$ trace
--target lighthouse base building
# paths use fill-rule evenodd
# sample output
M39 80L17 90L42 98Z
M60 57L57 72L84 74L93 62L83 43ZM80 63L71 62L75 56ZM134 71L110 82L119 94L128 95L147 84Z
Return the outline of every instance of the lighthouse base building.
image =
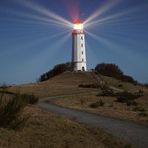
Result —
M74 24L74 26L72 34L72 62L74 65L74 71L87 71L86 60L86 54L85 39L85 35L83 29L83 24L81 24L81 22L78 18Z

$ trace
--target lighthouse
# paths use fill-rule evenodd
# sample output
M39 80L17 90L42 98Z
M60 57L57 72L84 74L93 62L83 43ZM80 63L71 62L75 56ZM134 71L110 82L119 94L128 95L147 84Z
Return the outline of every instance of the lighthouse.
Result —
M85 71L87 70L86 61L86 54L85 39L84 28L83 24L82 24L80 19L78 19L74 22L73 26L72 39L72 62L74 65L74 71Z

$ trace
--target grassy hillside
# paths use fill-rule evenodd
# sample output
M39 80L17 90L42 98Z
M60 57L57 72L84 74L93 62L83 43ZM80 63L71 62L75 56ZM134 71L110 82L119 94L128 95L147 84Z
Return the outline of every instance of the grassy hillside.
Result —
M75 108L87 111L101 115L108 116L121 119L132 120L137 122L148 123L148 89L144 87L136 85L126 82L122 82L121 80L117 80L113 78L96 74L91 72L66 72L62 74L54 77L47 81L42 82L33 84L20 85L13 87L9 88L9 91L15 92L35 94L37 96L41 97L52 96L63 95L63 98L57 99L52 100L52 104L53 103L67 107ZM118 102L116 97L111 95L105 96L102 95L96 96L100 93L102 93L102 88L103 86L103 90L105 85L106 89L110 89L114 92L122 92L127 91L131 93L137 93L142 92L142 96L136 99L129 102ZM92 107L91 104L97 104L100 100L104 103L103 104L102 106ZM71 95L66 97L65 95ZM92 85L95 88L93 88L91 87ZM83 87L78 87L80 86L85 86ZM96 88L94 86L96 86L99 88ZM129 97L127 95L127 97L125 99Z
M49 80L42 82L31 84L20 85L9 88L8 90L12 92L28 93L32 94L32 93L40 97L53 96L60 95L73 94L77 93L88 92L96 91L98 89L86 89L78 87L79 84L94 83L96 83L96 81L93 77L92 73L88 72L87 73L83 72L66 72L62 74L54 77Z
M148 93L148 88L137 85L131 84L133 83L124 82L120 80L118 80L114 78L100 75L100 76L107 84L115 87L118 88L125 90L125 91L136 92L139 90L142 90L146 93Z
M28 120L23 129L17 131L5 129L6 128L0 128L0 148L54 148L64 148L68 147L73 148L91 148L89 147L96 148L105 148L109 147L116 148L121 147L119 148L130 147L126 143L119 141L115 140L114 138L98 129L98 130L90 128L84 125L59 116L55 114L44 111L36 107L32 106L29 106L25 108L24 113L30 116L29 120Z
M80 87L78 86L82 84L86 85L93 84L98 85L102 84L102 83L107 85L113 87L120 89L124 91L136 92L140 90L145 91L143 92L148 93L148 89L141 86L134 85L130 83L126 82L122 82L121 80L117 80L111 77L104 76L100 75L97 75L91 72L65 72L60 75L54 77L48 80L43 82L27 84L14 86L7 89L8 91L12 92L16 92L33 94L39 97L53 96L60 95L76 94L88 92L88 93L97 91L100 89L96 88L86 88Z
M52 78L47 81L31 84L19 85L7 88L5 91L25 93L28 94L33 94L39 97L55 96L60 95L64 96L61 98L50 100L50 103L52 103L67 107L74 108L85 111L105 116L121 119L130 120L142 123L148 123L148 99L147 101L148 93L148 89L128 83L122 82L113 78L95 74L91 72L67 72ZM131 147L124 142L118 141L109 135L105 133L100 129L96 130L81 124L75 122L55 114L44 111L34 106L30 105L25 108L24 113L30 116L23 130L18 131L8 130L0 127L0 147L5 148L11 147L12 148L21 147L23 148L30 147L77 147L75 148L84 147ZM117 102L115 97L111 96L96 96L101 93L104 86L108 89L112 88L116 92L122 92L126 90L132 92L136 92L140 90L145 94L136 100L136 106L132 105L129 106L125 103Z

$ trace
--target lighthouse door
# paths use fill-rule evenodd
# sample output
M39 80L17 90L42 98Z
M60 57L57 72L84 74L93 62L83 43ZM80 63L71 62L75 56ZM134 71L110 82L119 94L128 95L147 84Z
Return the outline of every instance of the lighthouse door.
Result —
M82 67L82 71L85 71L85 69L86 68Z

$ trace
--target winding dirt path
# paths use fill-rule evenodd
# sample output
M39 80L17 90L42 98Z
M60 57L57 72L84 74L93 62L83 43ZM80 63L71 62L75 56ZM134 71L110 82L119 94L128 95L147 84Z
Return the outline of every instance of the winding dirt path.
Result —
M55 97L51 97L45 98L40 100L37 105L42 108L52 112L59 113L57 114L63 115L71 119L75 119L76 121L90 125L90 126L102 128L103 130L109 133L115 137L125 140L131 144L135 147L140 148L148 148L148 126L146 126L138 124L128 121L124 121L116 119L100 116L90 113L88 113L74 109L71 109L63 107L57 105L49 104L47 101L50 99L56 98L60 98L63 96L53 96Z

